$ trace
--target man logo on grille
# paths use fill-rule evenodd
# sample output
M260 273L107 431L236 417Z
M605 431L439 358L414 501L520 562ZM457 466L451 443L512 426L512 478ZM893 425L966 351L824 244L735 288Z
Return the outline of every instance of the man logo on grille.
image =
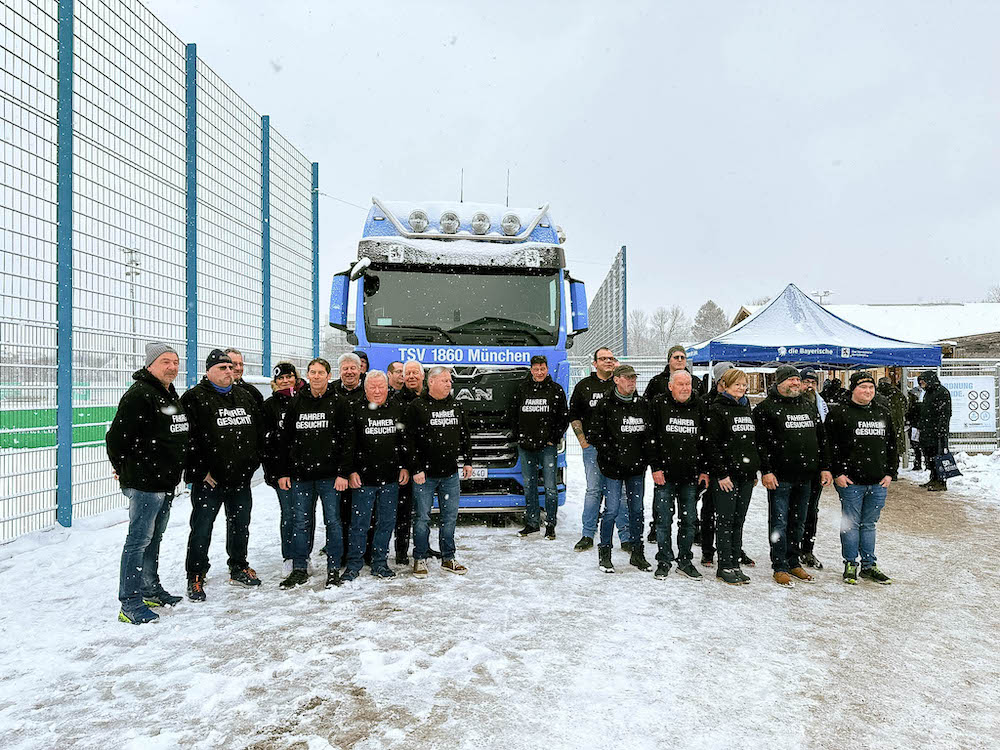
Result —
M457 391L455 395L456 400L481 401L493 401L493 388L484 388L473 387L475 388L462 388Z

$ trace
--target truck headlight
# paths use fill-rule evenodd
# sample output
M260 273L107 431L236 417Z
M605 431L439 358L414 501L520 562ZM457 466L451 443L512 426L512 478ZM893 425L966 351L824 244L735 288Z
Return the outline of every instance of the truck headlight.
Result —
M459 217L455 212L447 211L441 215L440 224L442 231L447 234L454 234L458 231L460 224Z
M471 225L473 232L477 235L484 235L489 231L491 224L489 216L485 213L481 212L477 212L472 219Z
M508 236L514 236L519 232L521 225L520 219L517 215L510 213L502 217L501 224L503 233Z
M417 209L411 212L408 218L408 222L412 230L419 233L425 231L428 226L429 222L427 214L422 210Z

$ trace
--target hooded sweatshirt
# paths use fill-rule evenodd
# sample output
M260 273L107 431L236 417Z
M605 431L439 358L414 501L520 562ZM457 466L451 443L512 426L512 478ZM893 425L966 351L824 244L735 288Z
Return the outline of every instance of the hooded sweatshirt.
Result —
M649 406L645 399L635 394L626 400L614 390L600 402L591 414L591 427L587 437L597 450L597 461L601 472L605 477L621 480L643 474L648 466L655 458Z
M588 377L579 381L575 387L569 403L569 421L582 420L583 431L588 442L593 442L590 438L592 415L595 408L606 395L610 394L615 387L612 376L603 381L597 376L596 372L592 372Z
M294 396L301 390L308 387L304 380L299 379L293 387L274 391L271 397L264 401L262 411L265 433L265 445L262 460L264 470L265 482L272 487L277 487L277 482L281 475L277 473L280 469L280 457L281 429L283 418Z
M549 444L558 445L564 434L568 425L568 414L565 390L548 375L540 382L536 382L529 374L515 393L509 410L509 421L514 439L524 450L537 451Z
M460 458L466 464L471 464L471 437L462 406L451 394L440 400L433 397L426 391L411 402L407 410L405 420L408 438L408 452L412 474L424 473L431 478L442 478L451 476L458 470Z
M815 405L803 396L787 397L780 394L775 386L771 386L767 396L753 411L752 415L755 427L761 474L773 473L780 482L805 482L813 480L819 472L830 469L824 427Z
M921 403L919 420L920 442L927 444L946 444L949 434L952 405L950 392L941 384L936 372L929 370L921 373L920 377L926 384L924 396Z
M831 458L831 470L835 478L844 474L856 484L867 485L877 484L887 475L895 479L898 467L898 456L890 413L874 401L865 406L854 403L853 399L832 407L825 426L830 444Z
M262 415L252 397L243 388L233 387L226 393L220 393L206 376L198 384L184 393L181 399L190 424L190 438L188 446L185 477L188 483L201 483L209 473L221 488L246 488L260 463L260 456L264 446L264 428Z
M316 396L308 386L293 398L287 409L282 423L279 476L287 476L296 481L305 481L349 477L353 455L353 432L350 428L349 405L330 384L322 395Z
M354 450L353 471L359 473L363 486L379 486L398 482L400 469L405 465L404 405L401 400L389 397L381 406L377 406L365 399L351 408L351 424L354 434Z
M653 399L650 405L651 431L654 443L654 457L650 464L653 471L663 471L668 482L693 483L702 468L703 445L705 422L705 408L703 402L693 394L683 403L676 402L671 392L667 391Z
M724 478L747 479L755 476L760 463L753 420L749 401L744 395L738 402L727 394L721 393L708 408L706 419L706 465L713 482Z
M172 492L181 480L189 431L188 420L174 385L164 386L145 367L132 374L134 382L121 399L114 419L106 436L106 450L122 487L148 492Z

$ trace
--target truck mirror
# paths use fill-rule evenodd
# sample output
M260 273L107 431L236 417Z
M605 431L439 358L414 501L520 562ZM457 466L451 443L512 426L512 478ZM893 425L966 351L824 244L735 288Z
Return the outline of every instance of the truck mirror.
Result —
M330 325L341 330L347 331L349 288L349 277L347 271L334 275L332 282L329 316Z
M572 313L572 327L574 335L588 330L588 317L587 302L585 284L574 279L570 279L570 293Z

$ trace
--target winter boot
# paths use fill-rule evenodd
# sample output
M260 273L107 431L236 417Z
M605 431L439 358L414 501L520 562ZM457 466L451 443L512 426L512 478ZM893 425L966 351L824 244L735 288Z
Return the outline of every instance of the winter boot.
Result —
M325 586L328 589L334 587L338 587L342 585L341 577L338 569L328 569L328 574Z
M633 546L631 541L624 541L626 542L621 542L620 547L621 551L626 553L631 554Z
M293 569L289 575L279 584L279 588L284 589L291 589L308 582L309 576L307 570L299 569Z
M667 579L670 571L671 566L670 563L659 562L655 571L654 576L655 580L662 580Z
M199 602L207 600L204 587L205 581L205 575L196 573L188 575L187 590L187 595L189 600Z
M575 551L585 551L591 549L594 545L594 541L592 537L583 536L574 546Z
M649 562L645 559L643 545L641 542L633 545L630 557L630 564L643 572L649 572L652 568Z
M602 572L609 573L614 573L615 571L611 558L612 546L610 545L598 545L599 561L599 568Z

